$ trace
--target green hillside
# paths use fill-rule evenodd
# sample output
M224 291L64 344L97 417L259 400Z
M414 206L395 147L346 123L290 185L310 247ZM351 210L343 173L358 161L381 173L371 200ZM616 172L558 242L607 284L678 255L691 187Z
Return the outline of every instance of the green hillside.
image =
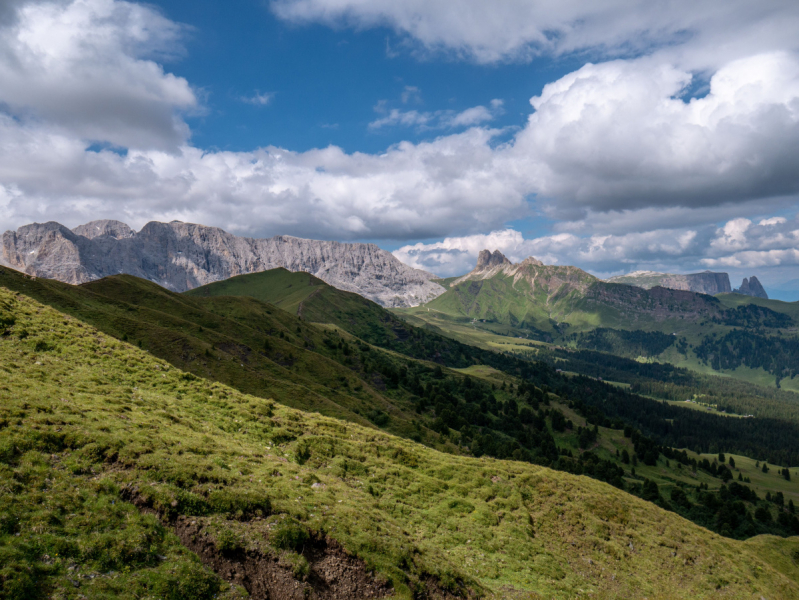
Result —
M540 346L531 351L527 345L475 328L476 324L437 320L435 329L421 329L404 324L377 305L356 295L337 290L305 274L276 270L239 277L200 288L202 297L218 292L257 296L270 287L269 298L280 304L282 294L293 295L313 284L314 293L304 294L303 309L313 310L317 321L332 323L379 346L413 357L436 361L447 366L461 368L476 364L487 365L567 397L584 398L654 436L664 445L691 448L698 452L718 451L741 452L780 464L799 464L798 432L789 422L799 423L799 404L796 397L754 386L733 386L709 377L700 378L683 370L666 370L633 361L618 360L603 353L575 352ZM540 449L547 446L545 440L526 439L524 431L500 419L502 403L509 399L501 392L492 392L500 403L475 406L460 386L439 388L441 392L432 391L424 381L418 384L410 373L397 387L407 389L426 423L442 432L448 427L460 430L464 440L475 439L475 434L469 427L491 425L515 438L523 447ZM696 416L689 411L675 406L665 415L660 406L638 396L627 395L594 381L573 382L554 371L568 364L571 370L630 384L647 394L669 400L699 397L730 412L754 414L764 419L739 423ZM445 397L454 395L474 408L466 412L458 402L450 408L462 416L460 420L451 417L445 405L435 399L440 393ZM593 280L575 268L565 268L559 280L582 284ZM459 339L476 342L491 352L462 344L436 332L440 325L442 333L455 337L449 325L467 333ZM673 336L650 332L636 342L648 345L652 336L659 336L670 344ZM505 445L498 443L490 453L501 458L512 454L514 446L503 455ZM549 450L535 459L550 466L556 462ZM339 318L341 312L330 307L348 306L348 318ZM425 318L442 313L423 311ZM641 407L634 417L631 412L633 407ZM512 344L485 342L483 338ZM560 284L551 279L555 291ZM551 366L542 368L542 359ZM633 336L637 332L621 332Z
M799 304L757 299L737 294L723 294L716 297L658 287L646 290L631 286L603 282L576 268L522 263L486 275L476 274L452 286L445 293L423 306L396 312L418 326L425 323L446 331L462 342L486 347L497 342L491 336L531 340L574 348L606 352L627 358L665 362L700 373L719 373L754 384L772 386L799 391L799 320Z
M760 533L791 535L799 522L781 520L778 505L764 504L773 519L765 523L752 519L767 493L783 490L778 473L757 487L757 496L744 496L745 508L733 518L723 516L733 496L723 496L723 472L710 465L700 468L698 459L674 453L673 448L686 448L694 452L742 453L779 465L799 465L799 426L777 419L731 420L685 408L666 406L596 380L558 375L555 368L527 358L513 358L463 345L429 331L403 325L382 308L355 295L352 307L364 306L364 319L393 324L405 335L379 339L410 357L331 331L328 323L316 326L249 296L212 296L188 298L131 276L113 276L80 287L34 279L9 270L4 276L6 283L88 320L117 339L138 340L136 344L176 366L265 398L273 398L287 405L367 424L454 454L516 459L610 482L703 525L741 540ZM482 365L503 372L502 383L488 383L412 358L416 354L453 366ZM675 483L687 487L683 504L669 503ZM655 456L639 465L623 456ZM326 288L349 303L353 295ZM621 429L633 432L621 440Z
M497 598L579 596L673 598L787 598L799 596L798 540L762 536L743 542L717 536L674 514L599 481L520 462L454 456L357 424L293 409L184 372L140 349L23 296L0 288L0 371L0 490L0 581L4 598L123 598L232 598L247 593L227 584L228 580L262 597L455 597L474 593Z
M51 280L33 279L12 270L0 268L0 285L24 293L86 322L119 339L129 341L188 372L231 385L244 392L275 399L287 405L363 423L369 420L357 413L378 409L394 416L391 429L411 434L410 415L386 398L344 363L351 360L338 345L342 340L333 333L311 327L286 312L251 298L195 300L170 292L151 282L125 275L108 278L81 286L72 286Z
M188 291L183 295L196 298L211 298L221 296L248 297L270 303L309 322L333 324L368 342L384 346L392 346L409 336L406 324L375 303L357 294L336 289L310 274L303 272L290 272L282 268L239 276L210 284Z

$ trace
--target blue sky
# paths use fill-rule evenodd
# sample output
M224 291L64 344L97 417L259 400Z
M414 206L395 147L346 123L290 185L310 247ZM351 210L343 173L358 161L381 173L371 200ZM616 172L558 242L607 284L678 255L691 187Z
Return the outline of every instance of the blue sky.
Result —
M202 90L206 115L186 118L192 129L192 142L200 147L242 151L269 144L302 151L334 144L349 152L380 152L390 145L404 140L419 141L441 135L441 130L400 127L368 128L381 115L375 108L414 110L421 112L461 111L502 99L504 108L490 124L496 128L522 128L530 111L529 98L540 93L545 84L583 65L575 58L484 65L444 58L417 59L401 49L402 41L391 29L384 27L358 31L315 24L304 26L288 24L276 17L265 2L257 0L237 0L234 4L175 0L158 0L154 3L170 19L191 26L185 38L185 54L168 64L170 71L183 77ZM260 95L266 103L242 101Z
M13 229L34 221L57 220L71 227L97 218L115 218L138 228L153 219L198 222L247 236L287 235L377 243L408 263L446 276L469 270L481 248L499 249L516 261L532 254L549 263L574 264L601 276L641 270L692 272L707 269L729 271L734 284L755 273L771 289L799 296L799 287L785 282L799 278L799 39L799 4L780 1L717 0L627 1L554 3L535 0L244 0L233 1L6 0L0 10L0 229Z

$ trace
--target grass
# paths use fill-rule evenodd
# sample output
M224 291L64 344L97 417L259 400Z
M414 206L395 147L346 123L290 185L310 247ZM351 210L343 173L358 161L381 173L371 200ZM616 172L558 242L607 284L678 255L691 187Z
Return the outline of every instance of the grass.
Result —
M690 353L686 356L679 353L672 347L656 359L690 371L707 379L701 382L704 387L709 381L716 390L727 390L716 399L731 405L737 405L740 398L761 398L755 403L746 400L747 407L740 406L740 412L746 414L753 413L759 416L777 417L792 421L799 420L797 409L799 398L793 392L799 392L799 379L781 379L781 389L775 398L774 376L761 369L750 369L742 366L731 372L717 371L699 361ZM548 361L562 369L562 345L501 335L485 329L485 324L479 322L463 321L425 307L410 309L395 309L394 313L418 327L425 323L437 331L462 343L494 351L517 353L527 358ZM743 385L720 385L721 380L739 382ZM578 365L571 365L567 369L581 372Z
M700 294L688 294L657 288L648 291L630 286L600 282L577 270L571 274L566 267L529 267L513 279L501 273L489 279L459 283L424 306L395 311L417 326L425 322L459 341L489 349L518 350L527 344L518 342L520 337L558 344L575 344L573 335L604 328L673 334L690 346L698 345L709 336L721 336L738 328L712 318L720 316L722 310L752 304L793 318L793 324L779 329L768 329L768 333L795 337L799 332L799 304L754 298L737 294L722 294L714 298ZM704 374L728 376L746 382L768 387L777 387L775 374L763 370L743 367L732 370L716 371L701 361L689 350L683 355L672 346L657 356L657 360ZM779 386L799 393L799 380L782 378Z
M73 286L52 280L34 279L12 270L0 267L0 285L24 293L86 322L119 339L128 341L190 373L230 385L246 393L272 398L286 405L317 412L369 426L370 422L365 415L374 410L381 410L392 418L383 427L403 436L420 435L427 443L447 445L435 434L413 423L418 420L410 400L397 395L390 397L381 383L364 372L360 351L348 352L340 342L353 336L334 328L315 326L272 305L251 297L188 297L170 292L151 282L127 275L111 277L81 286ZM382 355L384 351L362 345L368 354Z
M251 298L272 304L308 322L333 324L366 341L383 346L405 333L396 331L404 328L404 323L377 304L357 294L340 290L307 273L301 272L294 273L281 268L244 275L206 285L187 292L183 296L198 298L230 297Z
M278 552L281 544L258 511L327 534L392 582L397 597L411 597L429 574L455 590L468 588L503 599L519 593L550 598L597 597L706 598L794 597L799 594L798 539L757 538L744 542L726 539L601 482L523 463L453 456L360 425L297 410L186 373L130 345L27 298L0 288L0 311L6 333L0 340L0 460L3 490L29 502L4 505L0 551L25 573L34 573L34 584L49 597L134 597L139 594L203 597L220 585L153 520L136 514L120 492L133 486L146 491L161 511L198 516L218 544L261 544ZM91 551L93 535L125 530L110 541L119 544L118 563L102 564ZM19 581L4 561L4 595ZM76 569L95 578L81 578L78 592L69 578ZM54 541L62 540L70 549L56 558ZM193 581L200 591L195 594L179 590Z

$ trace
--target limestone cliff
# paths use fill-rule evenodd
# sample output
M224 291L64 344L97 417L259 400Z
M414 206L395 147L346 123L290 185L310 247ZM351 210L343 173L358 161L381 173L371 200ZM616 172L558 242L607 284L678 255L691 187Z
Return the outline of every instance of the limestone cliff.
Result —
M768 295L756 277L753 275L750 279L744 278L740 287L734 290L732 290L736 293L761 298L768 299Z
M649 289L658 286L676 290L689 291L711 295L732 291L728 274L708 271L690 274L675 274L650 271L637 271L626 275L618 276L608 279L607 282L624 284Z
M151 280L171 290L180 292L237 275L283 267L289 270L309 272L337 288L358 293L387 307L413 306L429 301L445 291L432 274L405 265L388 252L373 244L310 240L286 236L259 239L234 236L218 228L174 221L170 223L150 222L137 233L120 221L89 222L72 230L58 223L32 224L4 234L0 262L31 275L54 279L73 284L80 284L114 274L125 273Z

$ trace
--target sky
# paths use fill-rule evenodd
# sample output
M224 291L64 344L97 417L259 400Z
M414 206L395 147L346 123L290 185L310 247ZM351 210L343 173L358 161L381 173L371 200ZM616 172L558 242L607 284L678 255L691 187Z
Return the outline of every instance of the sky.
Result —
M641 270L676 272L727 271L736 287L744 276L757 275L773 297L799 300L799 2L783 0L544 1L520 0L158 0L146 3L115 0L0 0L0 231L34 222L57 221L71 227L96 219L118 219L138 229L150 220L196 222L254 238L277 235L378 243L406 263L445 276L468 272L481 248L498 249L516 262L531 254L549 264L573 264L601 277Z

